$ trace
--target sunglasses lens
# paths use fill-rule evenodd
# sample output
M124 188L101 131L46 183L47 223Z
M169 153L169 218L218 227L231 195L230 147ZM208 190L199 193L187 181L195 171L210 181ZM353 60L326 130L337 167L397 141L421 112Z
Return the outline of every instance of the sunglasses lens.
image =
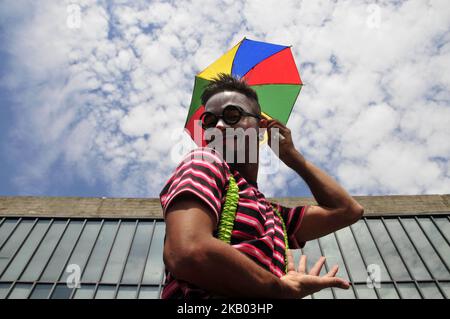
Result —
M215 126L217 122L217 118L214 114L210 113L205 113L203 117L202 118L202 125L204 129L210 128Z
M223 113L224 119L228 124L235 124L239 121L241 117L241 114L238 108L231 106L229 106L225 108Z

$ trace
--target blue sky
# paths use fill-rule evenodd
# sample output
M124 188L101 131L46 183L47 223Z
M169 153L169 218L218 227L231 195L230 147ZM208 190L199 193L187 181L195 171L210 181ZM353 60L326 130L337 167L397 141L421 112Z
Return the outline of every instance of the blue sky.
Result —
M430 194L450 193L450 13L446 1L179 1L70 1L2 1L0 8L0 195L95 196L122 197L157 197L161 188L177 164L180 155L194 146L182 129L190 100L194 76L244 37L286 45L291 45L304 85L288 123L296 146L306 159L323 169L353 195ZM292 171L280 162L278 174L260 174L258 181L261 191L268 196L311 196L308 186ZM274 161L269 150L264 159Z

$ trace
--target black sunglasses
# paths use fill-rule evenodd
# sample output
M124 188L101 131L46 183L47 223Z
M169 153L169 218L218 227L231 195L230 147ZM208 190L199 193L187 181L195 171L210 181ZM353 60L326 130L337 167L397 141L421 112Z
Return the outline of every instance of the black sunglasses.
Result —
M208 111L203 113L200 117L201 123L202 128L206 130L207 129L215 127L221 117L225 123L229 125L233 125L237 123L241 120L242 116L251 116L261 120L261 116L256 114L245 112L241 107L234 105L227 105L223 110L222 115L217 115L213 113Z

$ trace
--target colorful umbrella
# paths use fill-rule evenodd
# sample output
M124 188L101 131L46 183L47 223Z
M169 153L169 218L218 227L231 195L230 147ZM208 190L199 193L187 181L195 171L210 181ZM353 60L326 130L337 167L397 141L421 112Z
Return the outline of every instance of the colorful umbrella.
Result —
M194 123L204 111L204 107L201 102L201 95L206 85L220 73L231 74L246 79L247 83L257 92L262 114L269 118L275 118L286 125L292 110L302 86L302 82L291 51L291 47L252 40L245 38L196 76L192 98L185 126L186 129L198 146L205 146L206 142L202 139L203 133L202 128ZM195 135L194 130L202 133Z

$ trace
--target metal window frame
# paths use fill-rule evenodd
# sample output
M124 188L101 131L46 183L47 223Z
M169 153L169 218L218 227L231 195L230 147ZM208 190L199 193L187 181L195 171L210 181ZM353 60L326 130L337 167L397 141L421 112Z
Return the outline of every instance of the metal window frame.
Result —
M363 262L366 272L367 270L368 264L366 261L359 244L357 238L354 233L354 231L352 227L352 225L349 226L352 237L357 247L359 253ZM375 293L378 299L381 299L381 297L379 294L378 289L374 288Z
M100 221L100 226L87 256L86 263L82 270L80 278L80 284L93 286L92 293L92 299L96 298L100 286L114 286L114 293L112 298L117 298L121 286L130 286L136 288L133 298L138 299L141 293L142 287L153 287L158 289L158 299L164 286L165 273L163 269L159 284L144 284L144 278L147 268L151 249L155 243L156 230L161 220L156 218L86 218L14 217L2 217L0 221L0 227L9 219L18 219L0 246L0 250L9 241L23 220L32 220L32 225L0 274L1 278L31 235L39 220L50 220L34 250L16 279L12 281L0 281L10 285L4 297L9 298L18 283L31 285L26 299L31 297L38 284L50 284L51 288L48 293L47 299L52 298L57 286L66 283L61 279L74 252L79 243L89 221ZM364 225L391 280L381 280L380 284L392 284L399 299L405 299L398 284L413 284L421 298L427 298L419 284L426 283L434 283L443 298L449 298L440 283L450 284L450 278L444 280L436 278L429 267L425 262L424 258L407 231L402 218L413 218L433 250L449 272L450 270L443 257L419 221L423 218L429 219L450 247L450 242L441 229L434 218L441 215L432 215L370 216L363 216L360 222ZM414 250L430 275L431 279L423 280L416 279L386 224L386 219L394 219L400 224ZM136 237L138 228L144 220L151 220L152 230L147 239L149 244L145 249L144 265L140 271L138 282L123 282L125 272ZM103 277L117 239L120 228L125 220L134 222L131 239L127 246L126 255L120 269L120 275L118 282L103 282ZM117 221L114 230L110 246L98 279L94 281L86 281L82 280L99 240L102 231L107 220ZM372 219L379 220L394 248L396 254L400 259L410 278L406 280L399 280L395 279L376 238L368 222ZM36 280L30 281L21 278L33 259L56 220L64 220L65 224L50 254L39 272ZM75 237L76 239L70 247L70 251L64 259L60 273L55 281L42 281L41 279L67 232L71 222L76 220L81 220L82 224ZM355 281L350 271L349 262L344 254L343 244L334 231L333 235L353 290L355 299L361 299L357 289L357 285L366 285L367 281ZM352 226L349 226L352 239L367 271L368 264L359 241ZM320 254L325 255L320 238L317 241ZM69 299L75 298L77 289L73 288L69 295ZM376 298L381 299L380 289L374 288ZM335 289L331 288L332 298L337 299ZM326 260L324 269L329 272L329 266ZM446 220L450 222L450 216L446 216ZM301 254L304 255L304 250L300 249ZM315 300L314 295L310 297Z

